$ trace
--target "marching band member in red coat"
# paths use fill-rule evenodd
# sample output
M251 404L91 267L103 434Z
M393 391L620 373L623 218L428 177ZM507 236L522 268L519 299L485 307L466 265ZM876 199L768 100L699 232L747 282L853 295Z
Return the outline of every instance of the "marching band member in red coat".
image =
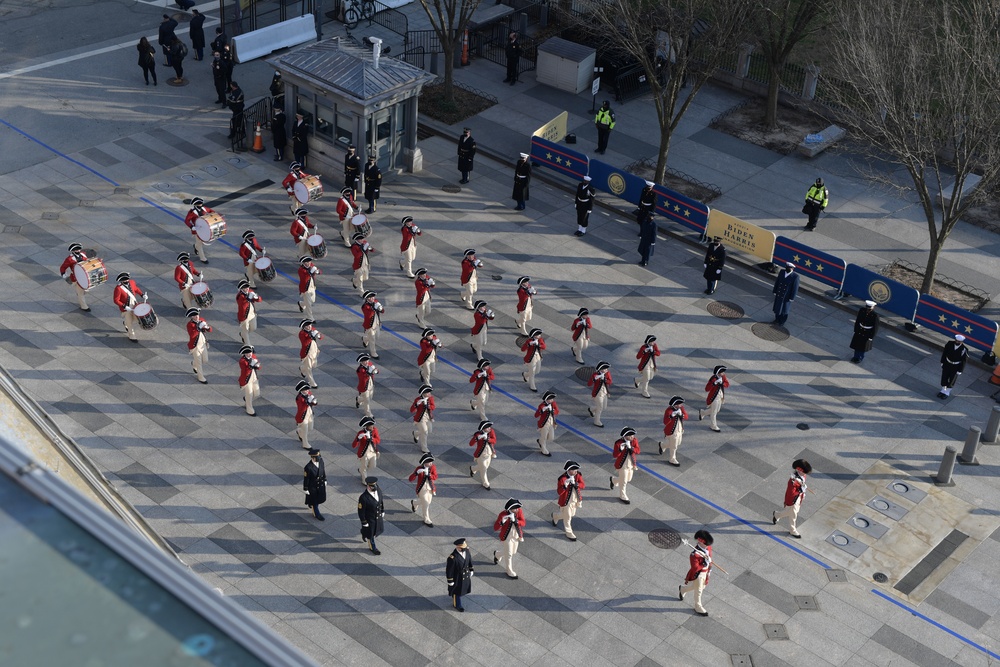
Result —
M498 531L499 540L504 543L504 554L498 557L498 552L494 549L494 564L501 564L505 567L508 578L516 579L519 577L513 569L513 558L518 550L519 543L524 541L524 532L525 520L520 501L511 497L505 504L504 510L498 514L494 524L494 531Z
M314 263L312 257L308 255L302 255L299 260L298 276L299 278L299 291L300 299L298 303L299 310L309 319L314 319L312 307L316 300L316 286L315 277L323 273Z
M300 331L298 335L300 343L300 374L308 383L311 388L318 388L313 375L313 370L317 365L319 348L318 341L324 337L315 327L315 321L311 319L302 319L299 324Z
M425 328L419 341L420 349L418 356L418 365L421 377L422 384L430 384L434 370L436 369L436 350L442 346L440 339L436 335L435 329L429 328Z
M478 288L478 268L482 266L482 262L476 258L476 250L471 248L464 251L464 257L461 263L461 276L460 280L462 288L461 295L462 301L466 304L469 309L474 309L473 298Z
M438 475L433 456L425 452L420 458L418 466L409 477L409 481L416 482L417 501L411 500L411 511L416 513L419 505L421 516L425 525L434 527L428 511L433 497L436 493L436 482Z
M422 230L414 224L412 216L406 216L402 218L401 232L402 238L400 248L400 268L408 278L415 278L416 277L411 268L416 256L416 237L422 236Z
M178 285L180 291L182 307L186 310L193 307L191 289L196 279L203 280L202 273L191 265L189 252L182 252L177 255L177 265L174 271L174 278Z
M540 371L542 360L542 356L541 352L547 348L542 334L542 330L538 328L534 328L529 332L527 340L522 344L521 349L524 354L524 361L526 368L522 373L522 378L524 382L528 383L529 389L533 392L537 392L535 381L536 374Z
M603 428L603 424L601 421L601 415L606 408L610 389L613 383L613 380L610 369L610 365L604 361L600 361L597 365L594 372L588 382L588 386L591 387L593 405L589 410L590 415L594 418L594 425Z
M478 472L483 488L490 490L490 485L487 473L493 459L497 457L496 450L497 437L491 421L485 420L480 422L478 429L469 440L469 447L475 447L473 456L475 465L470 467L470 477L474 477Z
M663 417L665 441L661 441L658 445L661 456L665 450L669 450L670 454L669 464L676 467L681 466L676 458L676 452L680 445L683 437L684 427L683 423L688 417L683 398L679 396L673 396L670 400L669 405L665 412Z
M309 249L306 241L309 236L315 232L315 225L309 220L307 208L300 207L294 211L294 217L290 227L290 234L296 247L297 255L301 256L307 254Z
M81 310L85 312L90 312L90 308L87 304L85 296L86 292L77 282L74 271L74 267L78 263L89 259L83 251L81 243L72 243L68 248L69 254L60 266L59 271L63 279L73 286L78 300L78 304Z
M371 357L367 354L363 353L357 356L358 367L356 371L358 379L356 404L356 408L360 408L364 410L365 416L372 417L371 406L370 404L373 397L375 385L374 381L374 377L379 371L371 361Z
M619 501L627 505L631 503L627 496L627 485L632 479L637 466L636 459L637 455L641 453L640 447L635 430L629 427L625 427L620 432L620 438L615 442L613 450L613 460L614 466L618 471L618 479L610 477L610 489L614 490L615 486L619 486Z
M298 162L291 162L288 175L282 180L282 186L290 198L294 198L294 186L295 182L301 179L310 177L310 175L302 170L302 165Z
M563 520L566 537L571 541L578 540L572 529L572 520L578 510L582 505L582 496L581 492L586 486L577 462L568 459L564 465L564 473L557 479L557 502L560 509L558 513L552 513L552 520L553 526L557 526L558 521Z
M237 309L237 319L240 326L240 335L243 342L246 345L250 344L250 333L256 330L256 308L254 304L262 301L262 298L255 292L251 290L248 280L241 280L238 284L238 292L236 297Z
M189 320L185 326L189 337L188 346L189 351L192 356L192 369L200 383L207 384L207 380L203 374L203 364L207 362L208 343L205 334L212 332L212 328L200 315L200 310L196 308L189 308L186 313Z
M358 470L361 475L362 485L370 474L370 470L376 467L379 455L380 435L375 420L371 417L365 416L359 422L360 429L357 433L352 443L352 448L356 449L359 462Z
M534 414L537 420L539 436L536 440L539 446L540 452L543 456L550 457L551 455L547 447L547 443L554 441L554 434L556 426L556 418L559 413L559 409L555 399L557 394L552 391L548 391L543 394L543 400L537 408Z
M477 356L477 360L483 359L483 351L487 342L489 324L495 317L495 313L488 306L487 302L483 300L477 300L474 305L474 323L470 330L474 341L470 345Z
M430 385L422 384L419 389L418 396L411 404L410 411L413 415L414 429L412 433L414 443L419 444L422 452L428 453L427 442L428 436L432 429L433 419L433 412L436 407L435 401L432 395L433 389Z
M708 531L702 529L695 533L696 543L690 555L690 568L686 576L684 585L679 586L679 599L683 601L685 593L695 591L694 610L697 615L705 617L709 615L702 605L702 598L703 592L708 583L712 564L712 546L714 539Z
M532 319L533 313L533 296L538 292L530 283L530 277L526 276L521 276L518 280L518 285L517 292L518 302L516 308L517 314L516 323L519 330L522 334L527 335L526 323Z
M583 351L589 347L590 336L589 332L592 327L592 322L589 316L589 310L585 308L581 308L570 327L572 332L573 342L572 348L574 357L578 364L584 364Z
M239 254L245 266L245 276L250 288L256 289L255 277L259 274L254 262L266 254L266 250L258 243L253 230L247 230L242 235L243 241L239 249Z
M203 199L199 197L194 197L191 202L192 206L185 218L185 223L194 238L193 247L199 258L202 263L209 263L205 254L203 241L197 236L196 229L196 225L198 218L202 217L215 212L212 208L205 206Z
M787 483L783 509L772 513L772 523L776 524L782 518L788 518L790 526L789 535L794 538L801 539L800 535L796 528L797 517L800 510L802 500L808 487L806 483L807 476L812 472L812 468L808 461L801 458L793 462L793 471Z
M254 353L254 347L250 345L244 345L240 350L239 369L240 367L239 385L243 388L245 408L248 415L256 417L256 413L253 407L253 398L260 396L259 383L257 373L262 366Z
M434 280L430 277L425 268L420 268L416 271L414 284L416 291L416 319L419 325L423 327L427 326L426 319L431 311L431 295L430 290L434 288L436 284Z
M723 405L725 398L725 390L730 384L726 375L727 368L722 365L718 365L713 369L713 374L709 379L704 390L708 393L706 399L707 408L699 408L698 415L699 420L703 420L706 409L710 422L710 429L716 432L720 432L717 422L717 415Z
M345 247L351 248L351 239L354 233L352 222L352 218L359 213L359 209L354 200L354 193L353 189L349 187L344 187L341 192L341 197L336 205L336 209L341 225L341 235Z
M363 323L363 332L362 343L368 352L372 359L380 359L376 347L376 341L381 328L381 314L384 313L384 308L377 298L377 294L373 291L364 291L363 296L364 301L362 305Z
M359 232L354 234L352 238L351 250L353 257L352 267L354 271L352 282L352 286L361 293L365 293L364 286L364 281L369 278L370 266L369 254L375 250L368 242L363 234Z
M494 380L495 376L489 360L484 358L477 363L477 370L470 375L469 383L473 384L473 398L470 402L470 409L478 411L481 420L487 419L485 412L491 389L491 384Z
M661 354L656 342L656 336L649 334L635 356L638 361L638 368L640 375L634 379L634 386L641 391L643 398L651 398L648 390L649 384L656 373L657 367L657 358Z
M148 300L144 292L130 276L129 272L122 272L116 278L117 284L113 293L113 301L119 308L123 317L123 323L130 340L137 342L135 327L138 320L133 313L133 309L139 304L138 298L142 297L144 303Z
M318 401L309 389L309 383L304 380L297 382L296 389L297 393L296 398L296 433L304 449L311 449L308 440L308 435L314 424L313 406L317 405Z

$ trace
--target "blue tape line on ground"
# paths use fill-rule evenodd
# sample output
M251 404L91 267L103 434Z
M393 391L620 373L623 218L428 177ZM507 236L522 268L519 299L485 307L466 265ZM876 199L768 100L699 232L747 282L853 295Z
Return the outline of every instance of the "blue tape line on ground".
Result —
M0 118L0 123L23 136L29 140L36 143L44 148L93 174L99 178L109 183L115 187L120 187L120 185L114 181L88 166L74 159L52 147L4 120Z

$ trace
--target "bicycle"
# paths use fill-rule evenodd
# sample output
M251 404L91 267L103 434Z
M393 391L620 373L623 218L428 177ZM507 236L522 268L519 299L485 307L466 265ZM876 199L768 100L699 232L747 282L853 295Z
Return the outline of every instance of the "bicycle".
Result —
M348 29L355 29L360 20L367 20L371 22L376 12L373 0L350 0L350 5L346 8L344 16L344 23Z

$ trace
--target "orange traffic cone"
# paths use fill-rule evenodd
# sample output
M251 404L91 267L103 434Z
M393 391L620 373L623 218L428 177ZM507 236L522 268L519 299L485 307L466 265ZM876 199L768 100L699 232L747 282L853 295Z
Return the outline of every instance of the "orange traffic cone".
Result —
M256 153L261 153L265 151L263 144L262 137L261 124L258 122L256 125L254 140L251 150Z

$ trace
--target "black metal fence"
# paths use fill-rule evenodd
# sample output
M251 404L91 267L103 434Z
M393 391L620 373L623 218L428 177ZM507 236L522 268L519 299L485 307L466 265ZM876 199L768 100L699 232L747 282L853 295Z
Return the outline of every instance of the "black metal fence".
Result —
M506 20L482 26L474 31L470 31L470 50L474 56L483 57L492 62L506 66L507 61L506 48L508 38L510 31L517 31L518 20L516 14L511 16ZM518 74L536 69L538 42L534 38L522 35L520 40L522 51L518 66Z
M639 64L633 64L617 71L613 80L614 92L616 101L623 102L640 96L650 91L650 83L645 68ZM666 68L662 68L659 74L661 81L665 75Z
M426 53L423 47L416 47L408 49L395 57L412 65L421 69L426 69Z
M405 36L404 43L408 50L422 49L425 54L444 53L436 30L417 30L415 31L408 31Z
M273 105L272 98L268 96L245 108L241 118L234 119L236 123L235 135L231 140L231 149L235 152L247 151L247 141L253 137L257 124L260 123L262 130L269 129L272 116Z
M370 22L373 22L389 30L406 38L408 31L408 19L405 14L397 10L387 6L378 0L374 0L375 13Z

